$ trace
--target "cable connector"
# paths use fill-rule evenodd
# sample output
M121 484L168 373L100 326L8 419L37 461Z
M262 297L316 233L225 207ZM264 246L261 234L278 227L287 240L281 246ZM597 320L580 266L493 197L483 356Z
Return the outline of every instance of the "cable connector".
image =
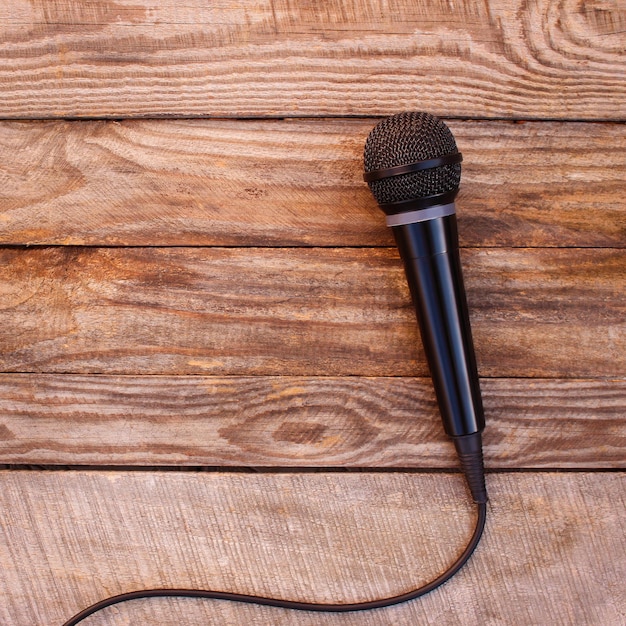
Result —
M481 432L477 432L472 434L455 437L452 437L455 445L462 469L465 475L473 500L477 504L485 504L488 500L485 482L485 476Z

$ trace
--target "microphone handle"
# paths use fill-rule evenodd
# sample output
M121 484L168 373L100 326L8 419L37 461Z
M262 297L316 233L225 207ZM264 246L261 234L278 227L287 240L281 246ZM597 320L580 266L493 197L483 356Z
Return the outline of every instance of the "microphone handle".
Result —
M459 438L483 431L485 422L476 363L460 261L456 217L454 213L446 216L392 227L404 266L417 317L445 431L455 442L460 453L465 446Z

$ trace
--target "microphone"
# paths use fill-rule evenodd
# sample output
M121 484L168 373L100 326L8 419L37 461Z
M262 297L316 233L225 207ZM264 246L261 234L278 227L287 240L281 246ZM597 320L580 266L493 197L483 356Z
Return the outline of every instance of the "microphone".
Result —
M446 433L453 438L474 502L479 506L476 527L465 549L447 569L431 581L409 591L390 597L352 603L305 602L215 590L184 589L150 589L119 594L97 602L66 621L64 626L75 626L91 615L107 607L131 600L155 597L188 597L226 600L298 610L326 612L353 612L387 607L418 598L442 585L458 572L469 559L479 542L485 526L487 494L485 486L481 434L485 423L460 263L454 201L460 183L461 157L452 134L445 124L431 114L407 112L384 119L372 130L365 145L365 178L392 228L403 260Z
M462 158L450 129L439 119L425 112L405 112L384 119L369 133L364 150L365 180L379 205L386 215L387 225L391 227L403 262L445 431L453 440L474 501L480 503L487 503L481 436L485 421L460 261L455 202L460 182Z

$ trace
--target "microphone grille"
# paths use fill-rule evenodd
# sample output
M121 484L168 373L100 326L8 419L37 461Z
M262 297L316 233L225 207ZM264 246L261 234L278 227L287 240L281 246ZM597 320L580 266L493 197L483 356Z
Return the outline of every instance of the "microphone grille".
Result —
M383 119L370 133L365 144L364 163L366 172L389 168L435 158L457 152L456 142L450 130L439 118L424 112L405 112ZM405 201L442 194L457 189L460 183L461 165L457 163L368 182L371 191L379 204Z

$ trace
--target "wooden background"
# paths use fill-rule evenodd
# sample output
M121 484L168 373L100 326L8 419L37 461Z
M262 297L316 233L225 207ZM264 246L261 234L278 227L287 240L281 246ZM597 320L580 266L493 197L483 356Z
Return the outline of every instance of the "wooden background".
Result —
M308 600L350 602L399 593L435 576L463 548L475 520L450 444L443 435L400 261L382 216L361 177L364 139L380 117L404 110L427 110L447 120L465 157L458 208L463 262L488 423L484 438L490 500L486 534L471 563L444 587L416 602L368 614L316 615L220 602L163 599L122 604L89 619L89 626L247 624L263 625L510 624L625 624L626 317L626 156L625 5L619 0L480 0L234 1L4 0L0 13L0 625L53 626L102 597L145 587L195 586Z

